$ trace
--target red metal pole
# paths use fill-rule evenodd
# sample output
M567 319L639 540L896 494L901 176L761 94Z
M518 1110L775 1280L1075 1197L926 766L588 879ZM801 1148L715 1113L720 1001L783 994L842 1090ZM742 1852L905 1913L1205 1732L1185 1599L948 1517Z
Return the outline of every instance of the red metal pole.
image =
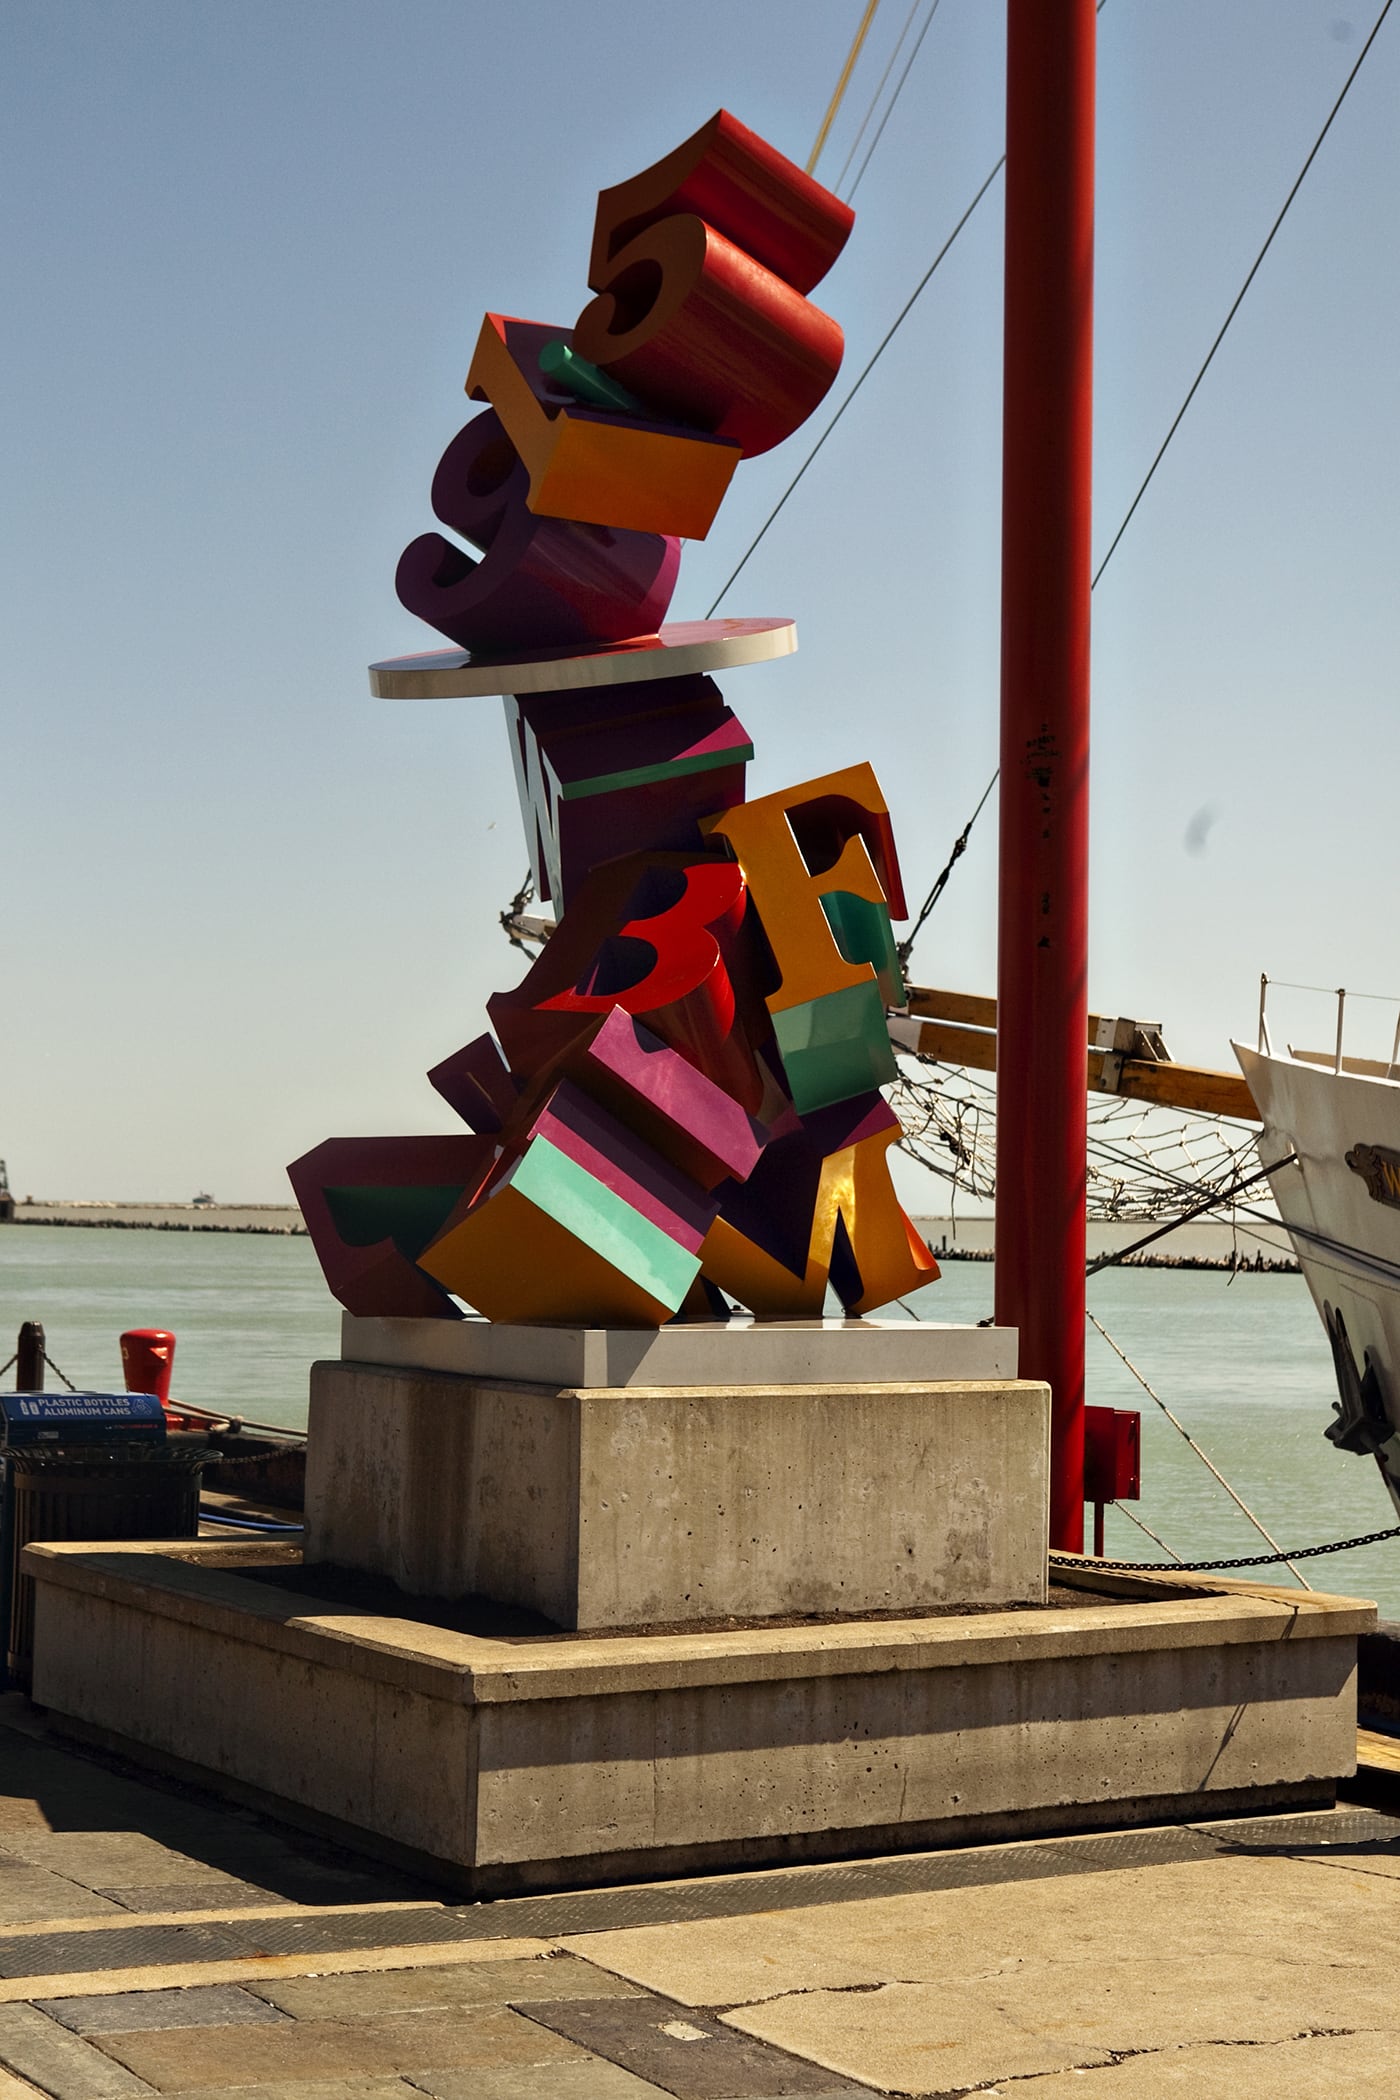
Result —
M1083 1548L1088 814L1095 0L1008 0L999 946L996 1320L1020 1328L1020 1375L1049 1381L1052 1389L1051 1545L1066 1551Z

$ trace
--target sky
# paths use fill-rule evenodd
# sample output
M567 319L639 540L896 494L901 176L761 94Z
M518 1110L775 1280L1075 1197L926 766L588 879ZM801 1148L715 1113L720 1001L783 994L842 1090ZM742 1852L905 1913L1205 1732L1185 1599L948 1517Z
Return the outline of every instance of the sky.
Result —
M805 162L862 12L859 0L555 1L389 0L6 0L0 90L9 318L3 340L4 841L0 1144L16 1193L52 1198L287 1200L284 1163L330 1135L460 1128L422 1075L484 1026L484 999L523 974L496 921L527 865L499 701L373 701L366 664L442 642L396 603L397 555L427 528L435 463L467 415L463 379L484 309L569 324L584 303L594 196L674 147L720 105ZM1174 444L1095 594L1091 1006L1160 1022L1176 1057L1224 1067L1230 1035L1252 1035L1259 975L1398 996L1391 807L1400 768L1400 450L1393 378L1400 331L1400 9L1386 23ZM1002 190L996 182L721 608L797 619L799 654L728 675L724 691L757 742L751 794L868 758L890 801L910 894L924 894L996 765L998 686ZM1095 550L1106 548L1378 14L1381 0L1108 0L1099 18ZM999 0L943 0L855 195L856 231L816 298L847 331L840 401L1003 148L1004 20ZM996 797L914 952L917 982L990 993L995 987ZM709 540L687 546L671 618L701 616L826 423L822 410L784 447L741 466ZM841 173L909 8L884 0L817 173L844 191ZM1298 1041L1330 1040L1325 1000L1281 993L1275 1010ZM1352 1009L1388 1045L1396 1004Z

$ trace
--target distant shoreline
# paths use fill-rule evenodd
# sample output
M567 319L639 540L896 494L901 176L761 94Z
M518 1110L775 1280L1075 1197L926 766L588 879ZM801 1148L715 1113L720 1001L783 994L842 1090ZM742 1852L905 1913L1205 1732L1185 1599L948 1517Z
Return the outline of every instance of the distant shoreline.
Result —
M1220 1271L1244 1274L1301 1274L1297 1260L1284 1256L1265 1256L1261 1250L1252 1255L1240 1250L1223 1256L1158 1254L1150 1251L1126 1257L1113 1265L1121 1268L1168 1269L1188 1271ZM977 1263L992 1263L995 1257L992 1250L951 1246L937 1248L936 1253L939 1262L958 1261Z
M84 1229L113 1229L307 1237L301 1213L295 1205L250 1204L132 1203L91 1200L16 1202L12 1222L18 1225L51 1225ZM1232 1272L1242 1274L1298 1274L1298 1266L1282 1226L1256 1222L1236 1226L1220 1221L1197 1221L1177 1229L1141 1253L1126 1257L1122 1267ZM992 1262L994 1221L988 1217L957 1219L924 1215L914 1221L929 1240L939 1261ZM1127 1247L1155 1230L1152 1221L1090 1221L1087 1248L1091 1259Z
M298 1206L262 1204L126 1203L98 1200L76 1201L17 1201L8 1223L19 1225L50 1225L83 1229L118 1229L282 1236L306 1236L306 1228Z

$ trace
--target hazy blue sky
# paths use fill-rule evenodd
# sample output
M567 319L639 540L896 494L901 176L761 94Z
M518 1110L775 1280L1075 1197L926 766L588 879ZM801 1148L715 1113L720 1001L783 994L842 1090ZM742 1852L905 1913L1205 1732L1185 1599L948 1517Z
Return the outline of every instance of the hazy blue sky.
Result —
M568 323L582 306L594 194L665 152L721 105L805 160L860 13L859 0L595 0L591 7L359 0L8 0L0 75L10 324L5 346L5 1040L0 1145L20 1194L283 1199L282 1163L328 1134L452 1127L422 1072L481 1028L484 997L520 974L495 921L526 863L498 702L388 703L368 697L366 663L435 641L396 605L393 570L404 543L432 524L427 493L440 451L467 416L461 383L485 307ZM1396 359L1400 335L1400 10L1386 25L1177 441L1096 595L1093 1003L1162 1021L1177 1055L1225 1064L1228 1034L1251 1030L1258 973L1400 993L1393 923L1393 809L1400 766ZM798 618L801 654L724 681L757 744L756 792L868 756L892 803L911 892L928 884L996 762L1001 191L997 184L724 607ZM1379 10L1334 0L1109 0L1100 18L1096 545L1105 547ZM818 297L845 325L853 377L1002 148L1003 34L1000 0L944 0L858 196L856 233ZM915 954L922 982L994 988L995 803ZM822 422L743 468L708 543L688 548L673 616L701 614ZM820 173L833 181L908 9L885 0Z

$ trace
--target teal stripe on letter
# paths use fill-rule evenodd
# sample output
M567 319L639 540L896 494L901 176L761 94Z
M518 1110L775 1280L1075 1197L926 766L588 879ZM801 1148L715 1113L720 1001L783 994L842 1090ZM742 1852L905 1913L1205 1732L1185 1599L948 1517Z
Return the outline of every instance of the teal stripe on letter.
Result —
M639 1286L673 1311L678 1309L700 1268L700 1260L545 1138L533 1138L511 1178L511 1186Z

